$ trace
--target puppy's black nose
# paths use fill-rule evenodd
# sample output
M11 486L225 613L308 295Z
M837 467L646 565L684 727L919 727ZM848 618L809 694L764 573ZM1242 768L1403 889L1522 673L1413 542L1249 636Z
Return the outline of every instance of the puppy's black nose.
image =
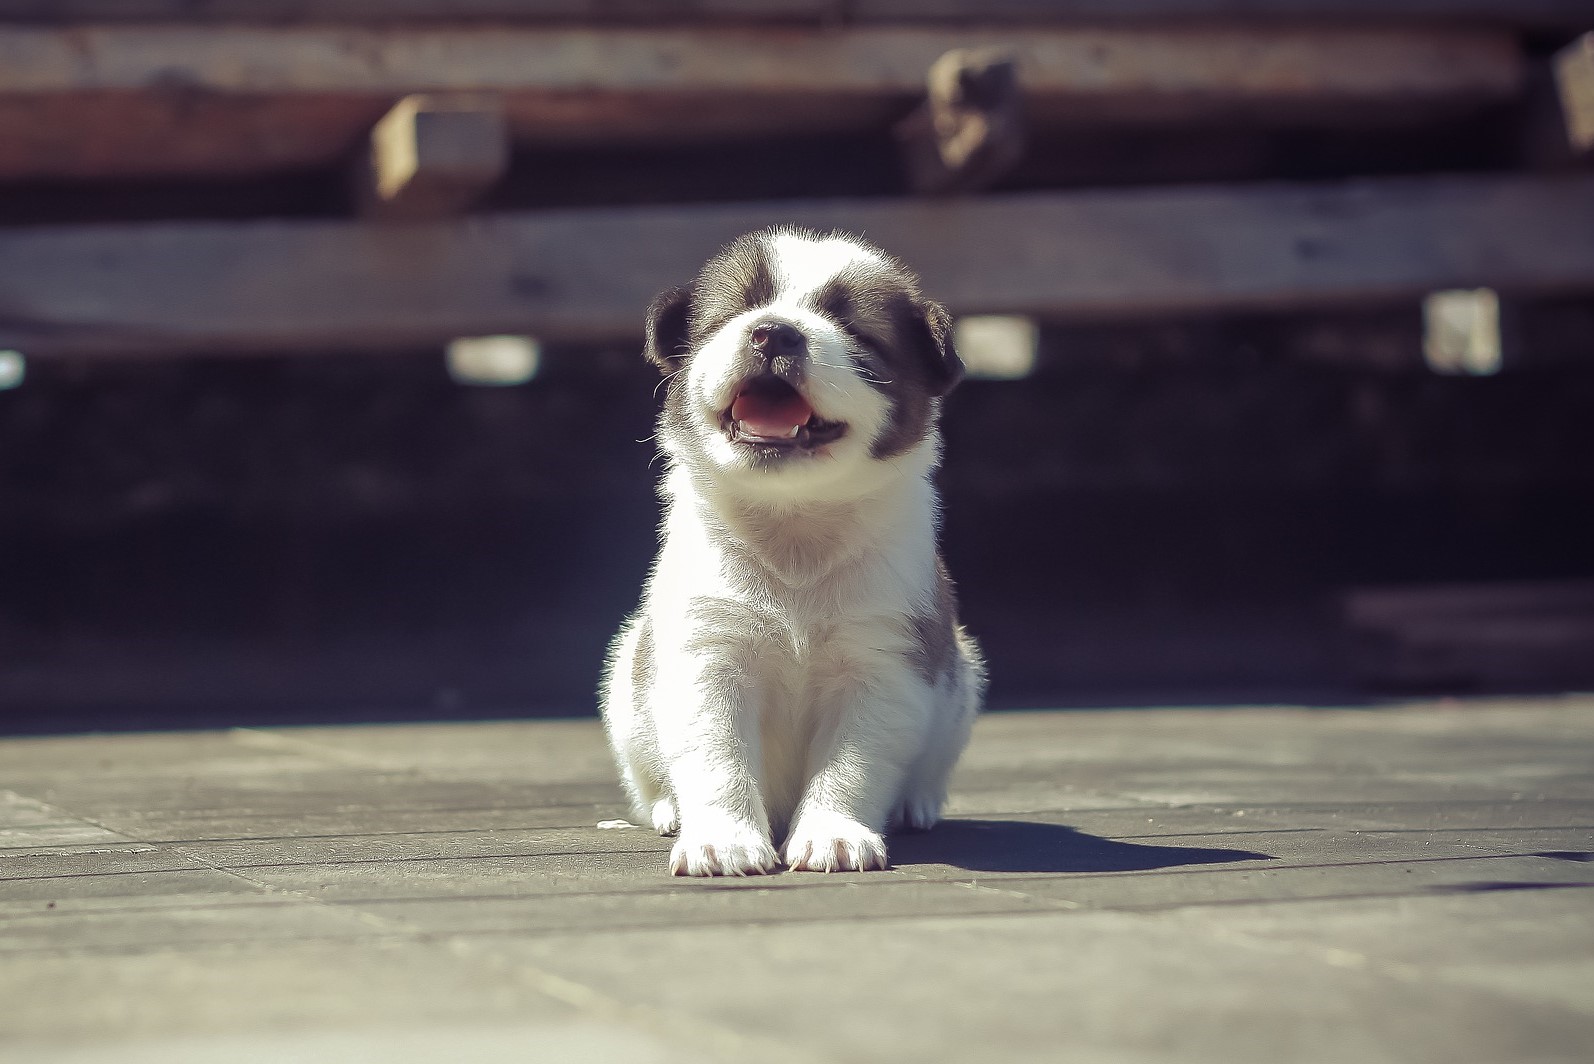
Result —
M766 358L791 357L801 354L805 350L806 343L804 335L792 325L782 322L764 322L754 327L750 335L751 346Z

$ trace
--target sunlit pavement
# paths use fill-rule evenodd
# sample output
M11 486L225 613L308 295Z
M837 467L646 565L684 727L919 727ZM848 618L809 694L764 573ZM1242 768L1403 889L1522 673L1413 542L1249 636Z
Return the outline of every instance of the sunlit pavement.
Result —
M894 838L890 872L689 881L665 875L666 839L613 823L626 815L597 722L585 720L17 739L0 742L0 1054L15 1061L989 1061L1587 1061L1594 1029L1594 697L1402 704L1355 710L1244 708L1015 713L985 717L955 782L950 820L929 834Z

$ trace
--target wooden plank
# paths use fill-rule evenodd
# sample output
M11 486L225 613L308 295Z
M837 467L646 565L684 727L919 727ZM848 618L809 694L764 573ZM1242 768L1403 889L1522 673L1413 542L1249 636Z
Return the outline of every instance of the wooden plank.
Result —
M1027 22L1074 20L1093 22L1144 21L1166 24L1199 21L1231 22L1241 24L1291 22L1483 24L1546 28L1579 28L1589 26L1594 16L1589 0L987 0L856 0L848 9L852 18L886 20L1009 20Z
M1454 108L1501 102L1518 93L1524 68L1516 38L1503 32L1458 30L1136 29L960 30L921 28L636 30L437 28L98 26L57 29L0 26L0 179L233 173L328 164L340 158L400 97L416 93L485 92L501 95L514 137L539 144L638 142L885 128L905 115L922 96L926 69L953 48L999 48L1014 54L1030 118L1036 125L1262 114L1368 119L1407 109Z
M0 345L30 354L413 348L463 335L527 333L551 340L635 337L643 310L658 289L688 279L707 256L742 231L779 222L863 232L919 269L928 290L957 312L1111 317L1175 311L1254 309L1411 300L1435 289L1489 286L1508 294L1594 291L1594 176L1404 179L1334 185L1048 193L941 202L842 201L550 212L387 227L335 221L149 224L0 231Z
M894 22L968 22L1038 24L1078 21L1095 23L1147 21L1161 24L1196 21L1261 22L1465 23L1578 30L1594 24L1590 0L854 0L842 5L833 0L694 0L663 3L653 0L204 0L0 0L0 20L46 23L164 21L277 23L514 21L697 24L736 22L777 22L818 24Z

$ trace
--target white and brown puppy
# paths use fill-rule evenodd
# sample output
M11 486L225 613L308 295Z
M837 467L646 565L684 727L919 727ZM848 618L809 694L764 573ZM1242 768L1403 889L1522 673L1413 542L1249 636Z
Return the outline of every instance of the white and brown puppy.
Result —
M661 550L641 603L614 641L603 689L603 714L625 787L638 815L666 835L678 833L669 868L684 875L760 874L777 868L777 839L788 867L823 871L885 868L887 827L928 828L939 819L950 773L965 744L982 695L983 673L976 647L957 624L954 591L936 550L937 499L931 478L939 456L938 403L963 375L944 309L920 295L913 275L885 253L855 238L782 228L745 235L708 262L691 285L662 293L648 312L646 355L668 375L658 439L666 459Z

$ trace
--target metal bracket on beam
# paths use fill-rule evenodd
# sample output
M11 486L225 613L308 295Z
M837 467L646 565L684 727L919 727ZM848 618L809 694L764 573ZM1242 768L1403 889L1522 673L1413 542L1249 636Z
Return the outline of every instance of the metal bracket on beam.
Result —
M459 96L413 95L401 99L371 130L368 154L356 164L357 196L362 213L382 219L413 219L434 218L461 212L502 177L509 163L509 133L501 100L494 96L473 94Z
M1012 168L1023 155L1025 142L1024 108L1015 55L998 48L954 49L942 55L928 70L926 101L897 125L896 134L908 183L913 191L924 194L967 192L988 186Z

